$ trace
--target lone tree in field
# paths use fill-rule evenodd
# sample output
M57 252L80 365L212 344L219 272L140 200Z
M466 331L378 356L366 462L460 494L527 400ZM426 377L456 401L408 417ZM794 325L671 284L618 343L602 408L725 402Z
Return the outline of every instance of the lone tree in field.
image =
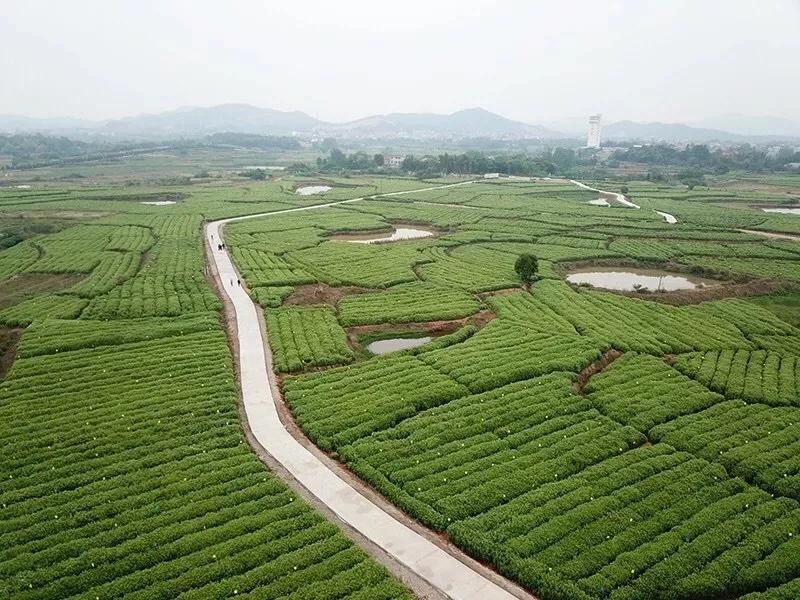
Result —
M525 284L529 284L537 278L538 268L538 260L533 254L521 254L517 259L515 263L515 270L521 279Z

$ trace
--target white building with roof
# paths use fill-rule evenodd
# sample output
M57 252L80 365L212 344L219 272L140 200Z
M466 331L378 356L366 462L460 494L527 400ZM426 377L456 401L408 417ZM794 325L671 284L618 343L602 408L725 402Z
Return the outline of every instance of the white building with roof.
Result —
M391 168L401 168L402 164L405 159L405 155L393 154L385 154L384 157L384 166Z

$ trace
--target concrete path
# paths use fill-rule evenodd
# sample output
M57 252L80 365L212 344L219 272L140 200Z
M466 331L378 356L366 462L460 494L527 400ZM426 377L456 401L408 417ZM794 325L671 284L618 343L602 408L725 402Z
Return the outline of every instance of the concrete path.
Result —
M678 222L677 221L676 217L671 214L664 212L656 210L655 211L655 212L663 217L668 224L675 224Z
M227 223L240 220L315 209L363 200L359 198L351 200L208 222L205 232L217 270L220 287L230 299L236 314L242 398L250 427L256 439L298 482L343 520L412 571L450 598L470 600L511 600L517 597L499 586L392 516L357 491L296 440L284 427L280 420L268 377L275 377L267 368L266 356L267 340L262 338L257 307L240 285L230 283L239 277L227 252L217 250L217 245L222 238L222 227ZM379 195L392 196L452 186L428 188Z
M567 180L571 183L581 188L614 197L617 202L627 207L638 209L641 207L626 199L623 193L611 192L594 188L593 188L575 180Z

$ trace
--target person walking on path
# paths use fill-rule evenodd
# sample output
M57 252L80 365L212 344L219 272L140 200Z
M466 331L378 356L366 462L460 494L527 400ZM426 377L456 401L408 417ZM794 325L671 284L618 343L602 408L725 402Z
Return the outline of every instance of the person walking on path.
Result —
M241 280L239 279L237 279L237 283L240 287L241 285Z

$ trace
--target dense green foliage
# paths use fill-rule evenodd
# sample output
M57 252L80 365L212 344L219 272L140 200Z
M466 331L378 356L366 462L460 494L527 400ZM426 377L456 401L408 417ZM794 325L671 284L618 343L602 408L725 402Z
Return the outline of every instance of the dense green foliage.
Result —
M0 211L72 215L74 226L30 233L0 253L0 322L26 325L11 372L0 386L0 413L7 450L0 459L5 525L0 578L14 597L109 596L113 595L215 597L233 595L362 598L403 596L402 588L268 474L241 442L229 356L202 263L201 221L264 211L273 215L226 224L224 238L252 297L264 307L270 344L285 400L305 433L412 517L448 535L450 541L547 600L794 599L800 577L800 452L800 332L792 318L792 287L800 261L800 246L738 230L800 233L797 216L766 214L749 206L785 200L770 191L668 186L659 182L625 182L640 209L586 204L597 195L564 181L491 180L307 210L317 204L430 185L404 180L330 179L332 189L318 196L300 196L295 189L321 180L287 177L270 183L167 189L0 190ZM739 281L761 277L783 292L760 299L698 300L758 289L759 282L679 294L618 294L574 287L560 280L573 263L634 265L639 260ZM411 350L375 357L349 345L357 340L425 334L426 322L472 317L471 324ZM434 236L388 244L353 244L335 234L377 232L412 223L433 226ZM513 264L522 253L538 257L540 280L523 290ZM53 287L19 289L49 277ZM656 210L676 215L677 224L666 223ZM156 206L140 204L162 198L176 204Z
M350 362L353 358L353 353L348 345L344 331L338 323L333 309L327 306L303 306L301 307L286 307L267 311L266 320L270 344L272 349L275 370L281 372L298 371L308 367L332 365Z
M361 364L284 380L284 395L298 422L315 442L323 449L330 449L396 423L421 409L446 402L466 393L466 388L412 356L398 356L386 355Z
M283 393L300 426L323 449L335 452L347 466L414 518L446 533L457 545L549 600L741 597L751 592L789 595L800 568L795 556L800 525L797 485L797 369L800 353L798 330L753 302L732 299L681 306L579 288L560 282L562 262L638 259L676 263L710 273L747 276L743 264L766 264L758 276L792 281L799 255L792 242L765 241L732 228L765 226L771 218L744 211L732 215L711 206L677 210L673 200L653 200L653 207L679 214L679 225L670 225L648 210L585 207L585 199L558 184L482 183L348 205L347 210L392 221L429 223L447 231L434 239L396 244L391 251L325 241L315 230L298 237L299 249L268 224L258 233L254 222L246 244L290 242L280 257L323 282L387 289L346 295L336 303L338 321L344 326L417 322L461 316L460 305L490 308L496 319L408 351L327 371L286 378ZM524 252L539 257L541 280L521 291L513 262ZM730 356L724 379L714 367ZM765 403L744 405L741 399Z
M22 347L24 353L0 388L0 401L4 448L0 464L4 479L1 495L4 521L0 564L3 597L60 598L77 595L167 597L184 592L195 597L214 597L245 593L278 595L290 593L339 596L360 590L369 597L406 597L401 587L293 493L266 471L242 442L228 350L221 330L206 318L180 323L142 321L98 328L89 321L74 322L60 331L62 349L54 348L56 322L40 322Z
M719 461L729 472L762 486L774 493L800 499L800 454L796 451L800 445L800 425L797 408L774 408L761 404L749 404L741 400L731 400L714 406L696 414L688 415L671 422L660 425L652 433L654 439L663 441L677 448L686 450L710 461Z
M772 499L768 493L727 477L723 469L686 453L676 452L664 443L623 453L567 477L539 486L490 511L449 527L450 538L477 557L494 562L504 572L551 598L562 600L610 598L617 600L648 600L656 598L710 598L762 589L782 582L796 573L800 511L796 502L785 498Z
M519 256L515 262L515 271L523 282L528 283L532 282L538 272L538 260L534 255L525 253Z
M723 350L681 355L676 358L675 366L709 388L717 391L730 398L738 398L765 403L772 406L789 405L800 406L800 357L762 350Z
M408 283L391 287L385 292L358 294L347 296L338 302L341 323L346 326L380 323L400 323L455 319L465 317L477 311L479 303L472 297L463 291L426 283Z
M611 160L660 165L678 165L694 167L691 171L687 170L681 175L681 179L690 183L702 183L703 171L698 168L720 173L724 173L732 169L741 169L753 171L770 169L783 169L787 163L800 162L800 153L787 146L775 154L746 144L732 151L712 150L705 144L691 144L682 149L668 144L657 144L655 145L638 145L614 152Z
M22 200L27 210L75 211L75 225L56 232L41 229L0 253L1 322L26 325L11 369L0 385L0 425L4 452L0 453L2 524L0 528L0 595L5 598L125 597L165 598L178 596L204 598L229 596L386 599L410 597L405 588L264 468L245 443L240 424L231 358L219 315L220 304L205 279L200 232L204 202L149 207L139 204L140 195L105 189L103 200L64 200L63 195L13 197L7 206L0 197L0 210L17 210ZM330 307L315 311L306 335L317 332L319 320L345 338ZM95 202L110 214L99 218L80 203ZM235 207L216 201L219 210L236 214ZM286 289L273 292L284 298Z
M591 362L600 357L602 346L592 340L578 336L536 332L518 323L509 323L498 318L461 344L420 354L421 359L476 392L495 388L504 384L554 371L578 371Z
M724 400L721 396L675 371L661 360L652 356L630 353L625 355L590 380L584 391L588 393L588 399L604 413L621 423L632 426L640 431L647 432L655 425L671 420L681 415L696 412Z

